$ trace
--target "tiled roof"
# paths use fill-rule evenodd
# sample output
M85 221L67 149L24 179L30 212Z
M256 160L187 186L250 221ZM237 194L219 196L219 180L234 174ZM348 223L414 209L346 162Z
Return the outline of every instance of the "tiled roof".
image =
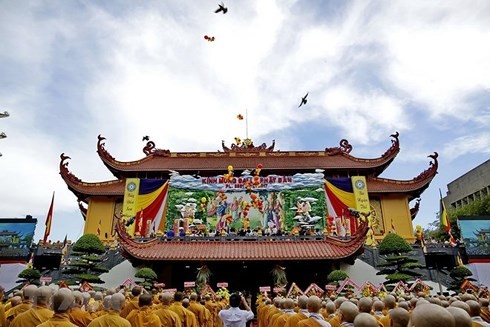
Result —
M68 188L78 196L82 198L89 196L100 196L104 195L111 196L124 196L125 179L93 183L84 182L71 173L68 169L68 162L65 160L69 158L63 155L60 164L60 174L67 184ZM436 163L432 165L418 176L410 180L396 180L376 177L367 177L367 186L369 193L404 192L420 192L428 186L437 173L437 160Z
M390 164L399 152L398 133L392 135L393 139L391 147L379 157L369 159L353 157L350 153L352 147L346 140L342 140L339 147L329 148L319 151L283 151L261 150L257 149L248 151L244 150L216 152L174 152L154 148L154 143L150 141L153 147L151 151L145 149L146 157L136 161L124 162L116 160L105 148L105 138L99 135L98 148L97 152L104 163L113 173L116 177L121 178L121 172L165 172L171 170L176 170L181 172L190 171L225 171L229 164L237 170L252 169L259 164L263 164L264 170L276 171L287 170L339 169L344 170L370 170L379 174Z
M117 229L120 243L127 255L140 260L161 261L235 261L292 260L317 260L346 258L357 252L363 245L366 237L367 225L361 226L356 236L347 242L331 238L327 238L323 240L294 240L294 236L289 241L283 240L218 241L197 240L191 241L162 241L156 240L145 243L139 243L129 238L123 227L119 224Z

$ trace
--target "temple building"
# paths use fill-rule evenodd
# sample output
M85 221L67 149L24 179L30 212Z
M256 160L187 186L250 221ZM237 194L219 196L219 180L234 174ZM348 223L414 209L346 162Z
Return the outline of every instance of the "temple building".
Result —
M85 224L84 233L92 233L109 242L117 237L125 256L135 265L151 265L168 286L179 287L183 282L196 279L196 271L207 282L230 282L234 288L255 289L260 281L271 279L271 270L276 277L286 276L290 281L323 283L330 270L338 269L340 262L352 262L361 253L364 244L375 245L388 233L395 232L411 242L415 240L412 221L418 211L420 196L438 172L437 152L429 156L432 160L429 167L411 180L397 180L380 177L400 151L399 134L394 132L389 147L380 157L367 159L351 156L352 146L347 140L341 140L339 146L317 151L274 151L275 144L255 146L250 139L238 140L229 147L222 141L222 150L214 152L176 152L156 148L155 143L149 140L143 150L145 157L131 162L120 162L107 151L104 137L98 136L97 151L101 160L114 176L114 180L90 183L77 178L68 168L68 156L61 154L60 174L77 199ZM281 281L275 280L274 284L281 286Z

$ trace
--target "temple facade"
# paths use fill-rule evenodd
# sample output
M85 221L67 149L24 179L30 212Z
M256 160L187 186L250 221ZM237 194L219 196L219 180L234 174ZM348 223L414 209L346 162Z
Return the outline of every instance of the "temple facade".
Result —
M412 222L418 211L420 196L438 172L437 152L429 156L432 160L428 168L410 180L397 180L380 177L400 151L399 134L391 134L391 144L381 156L368 159L351 156L352 146L347 140L341 140L339 146L317 151L274 151L274 144L257 146L249 139L227 146L223 141L221 150L214 152L176 152L156 148L155 143L149 140L143 149L144 156L138 160L127 162L117 160L107 151L104 137L98 136L97 152L104 165L114 176L114 180L90 183L82 181L68 170L68 156L61 154L60 173L70 191L75 195L85 222L84 233L98 234L103 241L112 241L117 237L127 258L136 264L151 262L161 277L178 284L195 275L195 270L204 267L213 271L215 281L231 278L217 273L225 266L232 270L267 271L279 267L285 268L308 263L313 275L308 275L309 280L315 280L314 271L323 270L325 275L342 261L353 261L365 243L373 246L388 233L395 232L411 242L415 240ZM256 278L247 281L254 287ZM266 236L275 236L273 243ZM295 268L289 270L294 276Z

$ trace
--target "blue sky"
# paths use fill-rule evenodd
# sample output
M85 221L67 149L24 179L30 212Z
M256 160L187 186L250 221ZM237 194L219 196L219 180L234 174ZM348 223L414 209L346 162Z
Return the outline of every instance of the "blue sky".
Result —
M318 150L335 146L345 137L353 145L352 156L369 158L378 157L391 145L389 135L396 131L400 132L401 152L383 176L398 179L412 179L428 167L430 153L439 152L439 173L422 197L421 209L414 223L424 225L434 220L439 209L439 187L445 195L449 182L487 160L490 153L490 60L490 1L475 1L470 5L465 1L228 1L228 14L214 14L218 1L57 1L0 1L0 111L8 110L11 116L0 120L0 130L9 136L0 142L0 217L24 217L27 213L39 218L36 239L41 237L52 193L56 192L52 238L62 240L66 233L71 240L81 236L83 223L76 200L59 176L59 155L64 152L71 157L69 169L85 182L113 179L96 154L97 134L107 137L106 147L119 160L136 160L143 157L141 137L148 134L158 147L178 151L216 151L224 139L229 145L236 136L245 137L245 127L234 117L248 109L249 135L258 144L276 139L276 150ZM308 91L308 105L298 109L299 100ZM204 35L215 36L215 42L204 41Z

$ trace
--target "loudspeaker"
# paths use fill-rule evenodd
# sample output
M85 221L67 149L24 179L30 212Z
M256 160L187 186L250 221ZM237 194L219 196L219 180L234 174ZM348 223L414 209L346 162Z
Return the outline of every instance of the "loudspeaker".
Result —
M445 252L432 252L425 254L425 257L426 267L430 269L447 269L449 270L453 268L457 265L456 261L456 257L453 255L448 254Z
M45 270L56 270L60 268L62 254L46 254L44 255L35 255L33 261L33 267L40 271Z

